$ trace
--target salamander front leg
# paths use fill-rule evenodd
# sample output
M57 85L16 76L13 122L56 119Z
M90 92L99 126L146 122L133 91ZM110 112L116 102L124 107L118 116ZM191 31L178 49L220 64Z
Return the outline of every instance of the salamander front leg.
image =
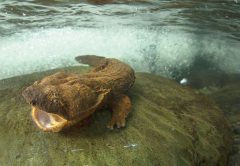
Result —
M116 97L115 97L111 105L112 109L112 118L110 122L108 123L107 128L112 129L113 129L116 124L117 128L125 127L126 122L126 118L131 110L131 102L129 97L125 95L120 95Z

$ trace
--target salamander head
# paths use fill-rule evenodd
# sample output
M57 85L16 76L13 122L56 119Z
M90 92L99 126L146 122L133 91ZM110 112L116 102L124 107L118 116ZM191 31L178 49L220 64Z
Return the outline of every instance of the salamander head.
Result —
M56 75L49 76L45 78L41 81L36 82L31 86L25 89L22 94L26 100L32 107L32 116L33 120L41 130L48 131L57 132L82 120L91 114L102 101L104 97L100 94L98 94L89 87L76 81L73 82L69 81L71 76L67 76L61 79L55 76L58 74L54 74Z

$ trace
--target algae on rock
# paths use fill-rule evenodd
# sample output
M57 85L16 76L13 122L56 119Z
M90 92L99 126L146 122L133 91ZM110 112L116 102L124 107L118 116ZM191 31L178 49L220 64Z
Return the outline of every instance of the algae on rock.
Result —
M219 109L205 97L186 87L182 87L173 81L165 78L144 73L137 73L135 85L129 92L133 105L133 109L127 121L127 127L123 129L111 131L106 128L106 124L110 119L111 113L107 110L97 112L93 115L90 125L83 127L75 126L67 130L60 133L47 133L39 130L32 121L30 115L30 106L24 100L21 95L22 90L37 80L45 76L60 70L70 72L82 73L86 71L87 67L72 67L16 77L0 81L0 155L0 165L98 165L112 165L116 166L121 165L167 165L225 165L231 140L229 127L224 117Z
M229 121L231 125L233 133L233 142L231 154L229 157L229 161L227 165L232 166L240 165L240 108L240 81L235 81L235 83L231 83L221 88L216 88L215 92L208 93L208 96L214 100L224 113L226 117Z

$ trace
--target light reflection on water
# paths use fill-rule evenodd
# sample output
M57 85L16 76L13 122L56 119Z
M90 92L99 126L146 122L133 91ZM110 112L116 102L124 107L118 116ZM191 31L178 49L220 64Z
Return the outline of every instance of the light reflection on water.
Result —
M226 72L237 73L240 71L240 55L239 51L240 45L240 4L236 1L121 1L113 1L105 4L100 1L59 1L34 0L22 2L5 0L0 3L0 59L1 63L0 79L16 75L53 68L72 65L76 64L73 59L74 56L82 54L95 54L118 58L128 62L132 65L139 71L147 71L171 77L173 70L187 69L198 55L211 60L217 67Z

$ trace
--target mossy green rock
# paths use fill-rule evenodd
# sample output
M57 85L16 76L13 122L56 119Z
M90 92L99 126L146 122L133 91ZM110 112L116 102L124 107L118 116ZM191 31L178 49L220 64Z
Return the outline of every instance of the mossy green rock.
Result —
M210 98L212 98L216 103L223 111L225 115L229 121L232 127L233 133L233 143L231 155L229 158L228 166L239 166L240 164L240 108L240 81L236 81L235 83L229 84L221 88L217 89L213 92L208 94Z
M0 165L76 165L101 166L105 165L116 166L120 165L123 166L134 165L141 166L161 165L165 166L184 165L225 165L227 158L228 148L231 141L228 124L222 114L217 107L206 98L198 94L194 91L186 87L182 87L173 81L168 79L148 74L140 73L136 73L136 82L129 94L132 100L133 105L133 109L128 119L126 128L111 131L106 128L106 124L110 120L111 114L108 110L96 112L93 116L90 125L83 127L75 126L60 133L47 133L38 129L32 121L30 115L30 107L24 100L21 95L22 90L37 80L45 76L60 70L83 73L87 71L88 68L76 67L62 69L16 77L0 81Z

